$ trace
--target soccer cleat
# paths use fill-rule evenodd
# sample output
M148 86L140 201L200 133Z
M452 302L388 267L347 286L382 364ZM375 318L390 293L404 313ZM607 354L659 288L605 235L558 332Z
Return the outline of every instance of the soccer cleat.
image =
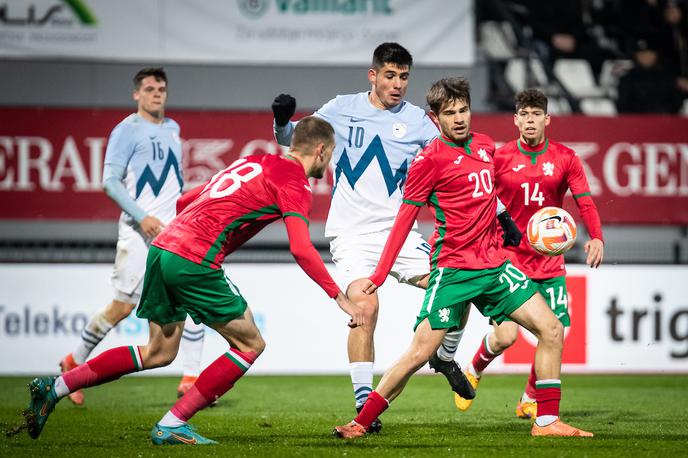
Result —
M372 433L379 433L382 428L382 423L380 419L381 418L376 418L371 424L367 431L367 432ZM363 405L360 406L356 408L357 413L360 413L363 408Z
M461 411L465 411L469 409L473 401L472 399L466 399L455 393L455 397L454 398L456 407ZM474 376L468 371L464 372L467 379L471 386L474 390L474 394L477 389L480 379Z
M58 400L54 392L54 384L56 377L44 377L40 378L36 378L28 384L30 399L29 407L23 411L27 431L31 438L37 439L41 432L51 412L53 411Z
M333 431L333 435L340 438L351 439L362 437L366 435L366 429L354 421L346 425L336 426Z
M516 408L516 415L518 418L535 420L537 416L537 402L523 402L519 401Z
M562 422L559 418L552 423L546 426L542 427L534 423L531 430L531 436L537 437L541 436L564 437L593 437L593 433L581 430Z
M428 362L430 367L436 372L442 373L447 379L453 391L462 398L469 400L475 398L475 391L473 387L469 382L459 366L454 360L448 361L441 360L435 352Z
M217 444L216 441L206 438L197 433L192 425L186 424L176 427L167 427L156 424L151 431L151 440L154 445L163 445L167 444L172 445L206 445Z
M71 352L60 361L59 365L62 373L67 372L79 366L74 360ZM69 399L76 405L82 405L84 402L84 397L83 390L80 389L68 395Z

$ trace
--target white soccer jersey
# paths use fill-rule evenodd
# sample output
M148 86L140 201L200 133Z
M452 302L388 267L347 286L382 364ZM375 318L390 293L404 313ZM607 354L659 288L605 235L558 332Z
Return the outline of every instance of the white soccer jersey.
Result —
M331 237L347 234L366 234L391 228L402 201L402 192L408 168L416 153L438 135L438 131L423 109L405 101L393 109L385 110L374 107L368 99L368 91L356 94L337 96L314 113L331 124L334 129L336 143L331 164L334 170L334 184L332 200L327 221L325 235ZM276 129L276 136L279 143L288 145L293 129L294 122L285 129Z
M166 117L162 124L151 123L136 114L132 114L119 123L113 130L108 141L105 160L105 164L112 164L126 168L124 184L133 200L147 213L156 217L166 224L172 220L176 213L176 202L181 193L183 185L182 170L182 149L179 135L180 129L176 122ZM120 228L124 225L134 228L138 224L127 214L123 211L120 220Z

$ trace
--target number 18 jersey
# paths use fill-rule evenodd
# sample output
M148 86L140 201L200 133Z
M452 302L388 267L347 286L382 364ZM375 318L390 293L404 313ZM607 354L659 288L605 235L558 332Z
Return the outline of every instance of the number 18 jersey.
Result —
M152 244L198 264L219 269L225 257L237 249L267 225L276 220L288 216L297 216L308 222L312 199L311 191L305 171L300 162L287 156L265 155L253 155L238 160L224 170L215 175L201 192L165 229Z

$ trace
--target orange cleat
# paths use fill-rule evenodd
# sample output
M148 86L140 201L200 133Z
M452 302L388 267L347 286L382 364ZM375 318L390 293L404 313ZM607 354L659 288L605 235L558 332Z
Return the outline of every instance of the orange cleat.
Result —
M71 352L60 361L59 365L62 373L67 372L79 366L74 360ZM84 396L83 391L80 389L68 395L70 401L76 405L83 405L84 401Z
M463 412L467 411L471 406L473 402L473 399L466 399L455 393L454 398L457 409ZM464 374L466 378L476 392L481 379L474 376L467 370L465 370Z
M559 418L547 426L541 427L534 423L531 430L531 436L537 437L540 436L563 437L593 437L593 433L582 430L569 425L563 422Z
M366 435L366 429L354 421L346 425L340 426L336 426L333 431L333 435L340 438L351 439L362 437Z
M537 402L523 402L519 401L516 408L516 415L518 418L535 420L537 416Z

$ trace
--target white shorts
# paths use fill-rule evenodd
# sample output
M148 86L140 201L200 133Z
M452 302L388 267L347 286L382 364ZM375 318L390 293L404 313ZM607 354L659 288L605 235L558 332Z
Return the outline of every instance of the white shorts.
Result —
M336 269L337 280L347 288L354 280L369 277L374 271L379 261L383 249L390 234L390 230L386 230L367 234L338 236L330 242L330 249ZM392 268L390 274L401 283L408 283L409 279L429 273L430 269L429 255L431 247L423 238L421 234L412 230L409 234Z
M149 244L145 238L138 232L129 226L120 224L116 258L111 277L112 284L115 290L114 295L114 299L124 302L136 304L139 300L142 289Z

